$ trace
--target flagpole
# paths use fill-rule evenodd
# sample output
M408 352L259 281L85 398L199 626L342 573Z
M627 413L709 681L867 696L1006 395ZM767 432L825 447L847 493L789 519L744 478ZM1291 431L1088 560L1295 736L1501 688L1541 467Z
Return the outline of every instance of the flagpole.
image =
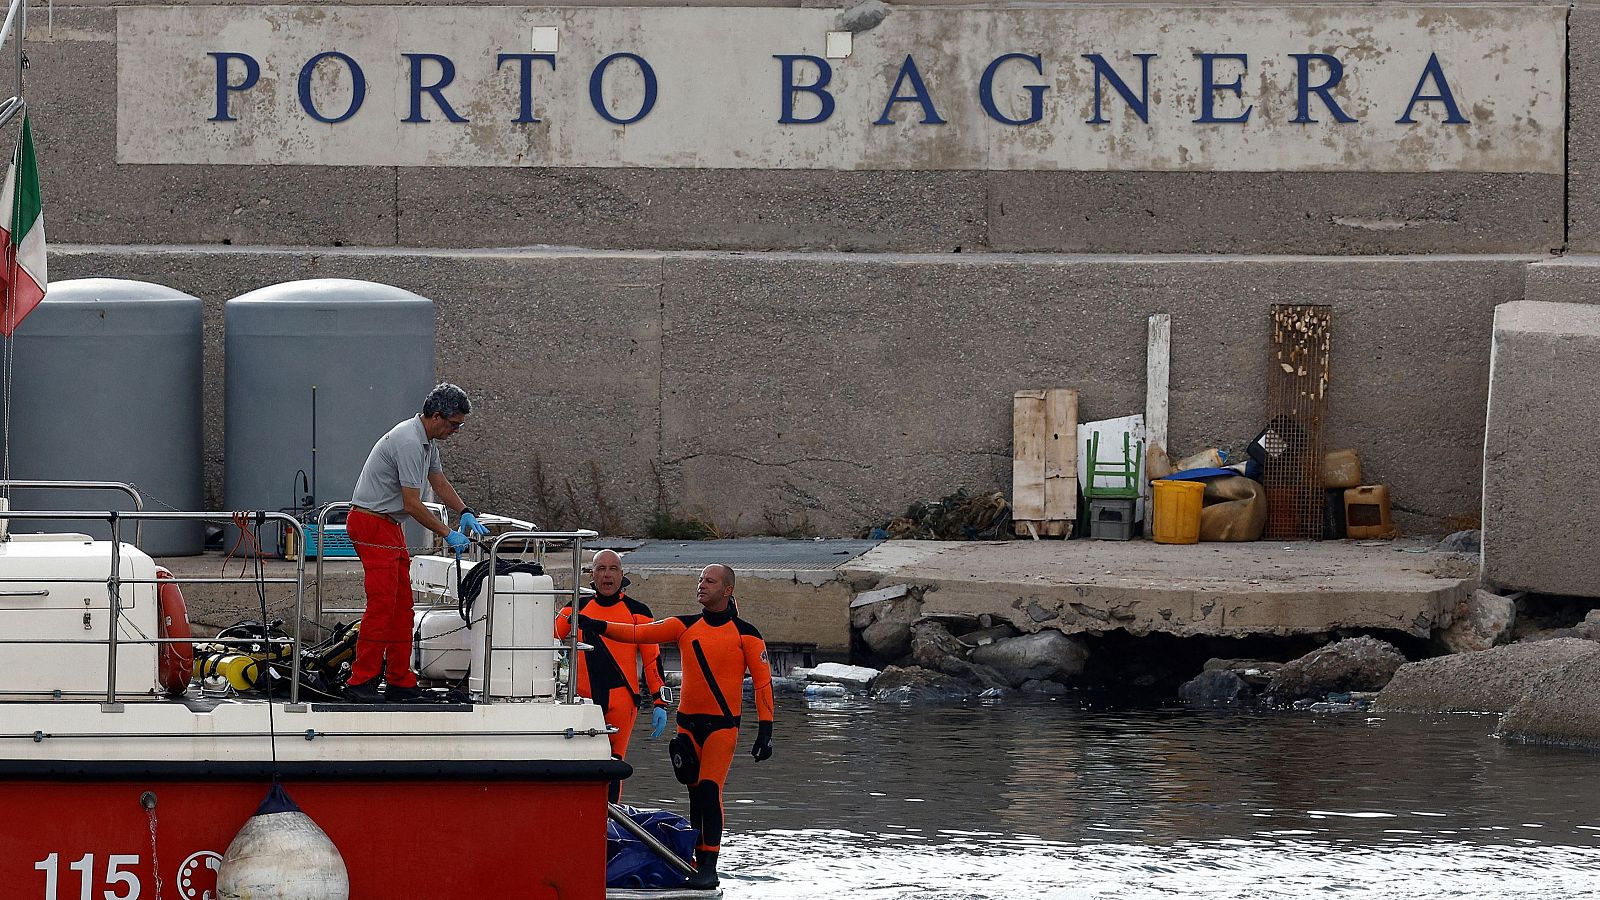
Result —
M14 336L16 324L16 289L20 264L17 240L22 205L17 200L13 181L10 239L7 243L7 281L4 300L6 321L3 349L4 353L3 370L0 374L0 396L4 405L3 419L0 423L0 440L4 441L0 454L0 475L4 480L4 489L0 493L0 509L9 510L11 505L11 418L13 403L12 393L15 349ZM15 0L19 17L14 38L17 58L15 108L10 112L22 111L23 117L13 157L13 178L20 176L21 157L29 131L24 92L25 63L24 40L27 28L27 0ZM0 528L0 540L10 540L9 527Z

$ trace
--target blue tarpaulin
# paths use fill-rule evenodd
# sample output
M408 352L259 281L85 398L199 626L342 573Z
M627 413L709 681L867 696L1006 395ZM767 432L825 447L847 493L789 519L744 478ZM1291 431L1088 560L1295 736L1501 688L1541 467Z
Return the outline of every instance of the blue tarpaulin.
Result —
M636 837L608 818L607 825L607 855L606 884L613 888L667 888L683 886L686 878ZM683 816L663 810L644 810L622 805L621 810L685 861L692 863L697 833Z

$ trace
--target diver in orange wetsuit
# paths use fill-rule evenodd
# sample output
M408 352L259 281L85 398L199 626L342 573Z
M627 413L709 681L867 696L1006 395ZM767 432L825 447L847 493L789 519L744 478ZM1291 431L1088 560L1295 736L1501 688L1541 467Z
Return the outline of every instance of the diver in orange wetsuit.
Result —
M641 661L652 707L652 738L659 737L667 723L666 702L662 695L663 675L658 648L654 643L638 645L601 638L579 657L577 679L579 693L594 700L601 708L606 722L617 729L609 737L614 758L624 760L639 709L638 672ZM647 606L625 594L621 557L613 550L601 550L593 559L592 568L594 596L580 603L580 616L617 623L646 624L655 618ZM571 605L557 613L554 636L563 641L571 635ZM621 780L613 780L609 789L610 802L620 801Z
M716 870L723 825L722 792L733 756L739 728L745 671L752 675L758 718L758 735L750 751L756 762L764 761L772 755L773 690L766 646L757 629L737 616L732 597L735 575L730 567L718 564L703 569L696 594L703 610L700 614L671 618L642 625L620 624L579 616L579 624L586 634L600 634L608 640L644 644L677 643L682 657L683 677L677 716L678 736L673 742L673 764L680 781L688 785L691 823L701 834L696 849L696 873L688 879L688 887L710 890L719 884Z

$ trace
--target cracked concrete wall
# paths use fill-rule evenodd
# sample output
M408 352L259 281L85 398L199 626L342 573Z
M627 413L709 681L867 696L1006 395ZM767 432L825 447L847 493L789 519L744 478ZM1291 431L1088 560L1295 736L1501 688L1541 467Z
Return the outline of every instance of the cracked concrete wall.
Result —
M410 289L439 303L439 374L471 390L478 403L471 424L448 445L447 469L475 503L549 524L564 510L571 520L643 533L664 496L672 513L702 517L729 533L848 533L901 511L910 501L956 490L1009 490L1012 391L1042 385L1077 386L1085 420L1143 410L1145 317L1159 311L1173 314L1171 443L1180 451L1219 445L1240 450L1261 427L1268 306L1313 298L1334 305L1334 380L1327 443L1360 449L1369 481L1391 485L1398 519L1407 530L1439 531L1478 511L1491 313L1496 304L1521 298L1528 258L1128 257L997 255L621 253L553 250L398 253L364 250L171 249L58 246L51 269L58 278L109 275L164 283L207 300L207 483L220 501L221 301L262 285L301 277L365 277Z

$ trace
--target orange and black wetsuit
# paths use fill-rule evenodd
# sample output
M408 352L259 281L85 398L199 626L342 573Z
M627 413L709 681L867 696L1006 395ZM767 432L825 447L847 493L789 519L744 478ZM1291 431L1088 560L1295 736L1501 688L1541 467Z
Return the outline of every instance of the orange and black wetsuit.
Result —
M579 656L577 679L579 693L594 700L601 708L606 722L617 729L610 737L613 757L624 759L639 709L638 672L641 661L650 699L656 706L667 707L662 695L663 674L658 647L653 643L634 645L603 636L597 640L586 640L593 647ZM646 605L620 592L614 597L595 596L583 602L579 615L611 623L632 625L650 623L654 616ZM557 614L554 636L559 640L568 639L571 631L571 606L566 606ZM612 781L610 792L612 803L620 799L621 783Z
M701 833L697 850L702 854L718 854L723 825L722 793L738 736L745 671L752 675L760 731L753 754L764 760L769 755L774 708L771 672L765 643L756 628L729 610L675 617L643 625L605 625L605 639L644 644L676 642L682 655L683 677L677 716L678 730L692 741L699 756L699 780L689 786L691 823Z

